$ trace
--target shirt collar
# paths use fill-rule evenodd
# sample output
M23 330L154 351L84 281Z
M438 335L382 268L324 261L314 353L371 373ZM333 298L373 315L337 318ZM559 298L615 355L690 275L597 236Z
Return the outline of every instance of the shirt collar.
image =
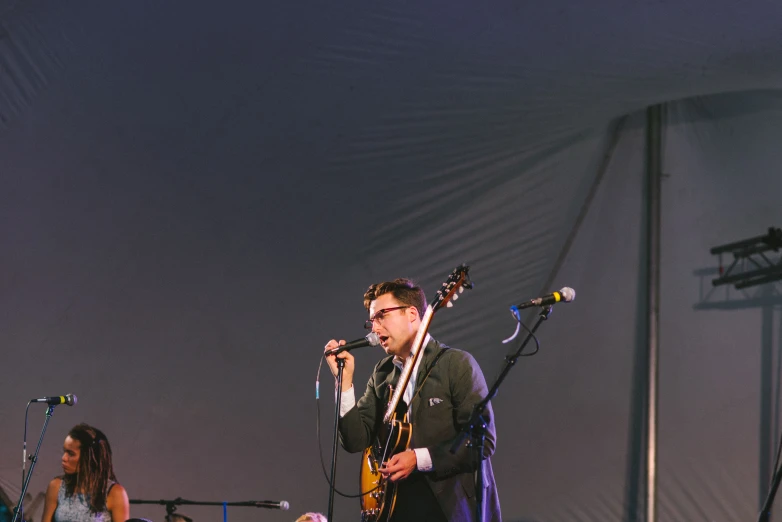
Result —
M394 365L401 370L403 367L405 362L402 358L398 356L394 356L392 360ZM428 332L421 347L421 350L424 350L432 338ZM419 362L421 360L419 357Z

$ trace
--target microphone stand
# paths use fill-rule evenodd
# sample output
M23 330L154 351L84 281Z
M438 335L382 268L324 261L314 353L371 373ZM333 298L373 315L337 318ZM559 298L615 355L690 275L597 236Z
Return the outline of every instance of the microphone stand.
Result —
M256 507L268 507L268 502L256 501L227 502L193 501L183 499L179 497L173 500L152 500L130 499L129 504L151 504L164 505L166 509L167 519L170 520L170 516L177 510L176 506L181 505L218 506L223 506L224 520L227 521L227 506L233 506Z
M342 389L343 373L345 362L343 358L336 358L338 369L336 381L336 394L335 415L332 454L332 465L330 475L330 486L328 508L327 517L327 521L332 521L333 519L335 484L338 451L339 435L339 424Z
M23 482L23 484L19 500L14 510L13 522L19 522L22 511L23 501L33 474L34 469L37 462L40 448L42 444L49 421L54 411L55 405L49 404L46 412L46 416L35 452L30 458L31 463L29 471Z
M484 518L485 491L484 493L485 475L483 457L487 424L483 417L486 408L491 399L495 397L503 381L522 353L527 344L532 338L534 333L543 321L547 319L552 311L552 305L542 306L537 320L532 329L527 331L527 335L517 351L512 355L505 356L505 365L489 391L486 397L474 406L470 419L464 426L450 449L451 454L456 453L466 437L471 437L468 445L472 450L476 473L475 479L476 497L476 522L482 522Z

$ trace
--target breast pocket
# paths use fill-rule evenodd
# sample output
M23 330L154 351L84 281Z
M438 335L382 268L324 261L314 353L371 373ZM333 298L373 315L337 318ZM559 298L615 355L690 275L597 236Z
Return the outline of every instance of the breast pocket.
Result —
M438 443L453 437L455 433L454 422L454 411L449 397L444 394L435 393L421 395L417 400L413 430L413 435L417 444L421 447Z

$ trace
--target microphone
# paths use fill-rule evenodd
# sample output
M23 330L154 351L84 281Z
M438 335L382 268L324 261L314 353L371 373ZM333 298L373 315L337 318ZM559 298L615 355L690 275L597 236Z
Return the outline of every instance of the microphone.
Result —
M71 406L77 403L77 397L72 394L67 394L63 396L43 397L45 398L34 399L29 402L42 403L46 403L50 405L55 405L66 404Z
M252 503L255 507L264 508L285 510L289 510L289 502L282 500L284 501L256 501Z
M381 342L379 337L376 332L371 332L363 338L351 341L339 347L324 352L324 356L336 355L343 352L367 346L376 346Z
M559 302L570 302L574 300L576 295L575 291L572 288L564 287L557 292L554 292L538 298L527 301L511 307L511 311L522 309L535 306L546 306L555 304Z

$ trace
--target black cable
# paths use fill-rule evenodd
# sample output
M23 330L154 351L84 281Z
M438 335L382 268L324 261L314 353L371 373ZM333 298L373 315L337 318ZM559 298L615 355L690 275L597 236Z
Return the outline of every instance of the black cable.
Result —
M26 477L26 463L27 459L26 444L28 421L29 408L32 402L33 401L29 401L26 408L25 415L24 425L23 448L23 456L22 479L22 487L23 489ZM24 511L23 502L19 505L19 519L24 521L24 517L23 512Z
M771 483L762 508L758 516L758 521L768 520L771 514L770 505L767 509L766 505L774 501L770 498L776 494L775 480L776 482L778 480L779 468L780 453L782 453L782 437L780 437L779 443L773 468L773 472L771 475Z
M318 444L319 455L322 469L325 478L330 487L333 487L334 491L341 496L347 498L360 498L380 488L380 485L363 493L355 494L355 495L343 493L331 484L325 465L322 448L320 427L321 421L320 423L319 383L319 379L322 367L323 357L321 357L316 378L316 433Z
M510 311L519 324L530 334L532 338L535 342L536 346L535 350L531 353L523 354L518 354L518 356L532 356L538 353L539 349L540 349L540 345L539 341L532 331L527 327L521 319L519 311L515 310L516 311Z
M773 478L777 473L779 469L780 454L782 451L782 437L780 437L779 442L776 453L775 462L773 467L772 480L773 482Z

